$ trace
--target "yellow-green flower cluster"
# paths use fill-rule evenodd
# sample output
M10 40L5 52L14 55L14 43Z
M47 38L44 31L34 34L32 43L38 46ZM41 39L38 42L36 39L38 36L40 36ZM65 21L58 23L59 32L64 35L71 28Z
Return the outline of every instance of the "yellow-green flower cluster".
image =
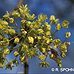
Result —
M30 43L34 44L32 43L34 43L34 38L32 37L28 37L29 44Z
M0 48L3 49L8 46L9 46L9 42L8 38L3 38L3 39L0 43Z
M69 45L70 47L70 42L65 42L65 39L63 42L59 39L55 39L54 37L57 32L63 28L68 28L69 22L65 20L61 23L59 23L59 19L56 19L54 15L52 15L50 16L50 20L48 23L47 20L48 19L47 15L39 14L37 18L37 20L35 14L32 14L32 15L28 12L30 11L27 6L28 5L23 5L19 7L18 10L14 10L11 15L7 12L8 13L4 15L2 19L0 19L0 50L1 48L0 53L0 67L3 68L4 68L5 63L5 59L8 53L9 55L14 49L14 53L15 59L10 61L6 66L6 70L7 68L11 70L15 63L16 67L18 64L17 57L19 57L19 59L22 64L26 62L26 57L32 59L32 57L34 57L38 56L38 57L42 62L39 63L39 66L44 67L50 67L48 62L45 62L48 56L51 58L49 59L55 60L55 61L58 65L59 69L60 68L62 67L61 62L61 58L57 57L59 56L58 52L52 47L58 48L61 52L61 56L64 57L66 56L67 48ZM70 37L72 33L68 32L66 33L65 34L66 39ZM15 19L18 19L16 18L20 18L20 28L18 25ZM53 34L52 31L52 24L56 26L55 27L56 30Z
M53 42L55 48L61 44L61 40L59 39L54 39Z
M17 18L20 17L20 13L17 11L13 11L12 13L12 17L13 16Z
M67 47L70 46L71 43L69 42L64 42L64 43Z
M15 51L14 54L15 58L16 57L19 55L18 51Z
M14 23L14 19L13 18L9 18L9 22L12 23Z
M3 52L5 53L3 54L9 54L10 52L11 51L7 48L6 49L5 48Z
M21 52L28 52L28 45L27 45L24 43L21 49Z
M45 53L46 51L46 49L44 48L42 48L42 53Z
M45 56L43 55L39 55L39 59L42 60L46 59L45 58Z
M0 61L0 68L4 68L5 64L6 63L1 63Z
M66 55L65 53L67 52L67 45L65 43L61 45L60 48L62 52L61 55L63 58L67 56Z
M43 22L47 19L47 15L44 15L40 14L39 16L38 14L38 20L42 22Z
M59 19L56 19L54 15L51 15L50 18L50 23L55 25L56 24L58 23Z
M40 62L39 65L41 67L47 67L45 68L50 67L49 63L47 62Z
M23 5L19 7L19 10L21 14L26 14L30 11L27 7L27 3L25 6Z
M56 63L61 64L62 60L61 62L61 58L57 57L56 59Z
M37 30L39 34L43 34L44 31L41 29L39 29Z
M17 44L19 43L19 38L15 38L14 43Z
M7 20L10 16L8 12L9 11L5 12L8 14L3 15L3 18Z
M20 56L19 59L23 65L26 61L26 60L25 56Z
M62 51L67 49L66 45L65 44L61 44L60 48Z
M9 34L13 35L14 34L17 32L13 29L8 29Z

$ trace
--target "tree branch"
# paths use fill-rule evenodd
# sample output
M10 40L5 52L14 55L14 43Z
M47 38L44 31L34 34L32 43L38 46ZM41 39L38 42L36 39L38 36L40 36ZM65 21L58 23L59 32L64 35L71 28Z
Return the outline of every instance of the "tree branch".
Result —
M11 16L13 11L18 9L23 3L24 0L19 0L15 8L10 12L10 16Z

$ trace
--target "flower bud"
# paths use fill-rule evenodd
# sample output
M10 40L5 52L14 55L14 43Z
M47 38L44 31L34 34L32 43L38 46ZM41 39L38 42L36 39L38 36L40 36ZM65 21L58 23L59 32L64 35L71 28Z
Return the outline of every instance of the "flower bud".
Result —
M41 29L39 29L37 30L39 34L43 34L43 30Z
M51 34L50 31L47 31L46 34L48 36L52 35Z
M51 25L47 25L46 28L47 30L51 30Z
M8 32L12 35L16 33L14 29L8 29Z
M7 10L7 14L3 15L3 18L7 20L8 19L10 15L9 14Z
M22 64L26 62L26 60L25 56L20 56L19 59L20 60Z
M70 47L70 42L65 42L64 44L68 47L69 45Z
M54 54L51 54L50 57L50 59L53 59L54 58Z
M66 57L66 54L63 52L61 55L62 58Z
M13 18L9 18L9 22L12 23L14 23L14 19Z
M19 38L15 38L14 43L17 44L19 43Z
M55 23L57 23L59 20L60 19L55 19Z
M13 11L12 13L12 17L13 16L17 18L21 16L20 15L18 11Z
M62 64L58 64L58 68L62 68Z
M7 21L3 21L2 24L6 26L8 26L8 22Z
M44 60L45 58L45 56L44 55L40 55L39 58L40 60Z
M27 20L21 20L21 24L24 24L26 21Z
M24 30L23 32L22 30L22 34L25 35L27 34L27 31Z
M63 51L67 49L66 45L65 44L61 44L60 49Z
M15 51L14 54L16 58L19 54L18 51Z
M28 37L29 44L30 43L32 43L33 45L34 41L33 37Z
M53 15L50 16L50 21L55 21L55 16Z
M9 54L10 52L11 51L7 48L5 49L4 50L4 54Z
M72 35L71 34L70 32L66 32L65 35L66 38L68 38Z
M0 64L0 68L4 68L4 66L1 62Z
M44 48L42 48L42 53L45 53L46 49Z
M56 63L61 64L61 58L57 57L56 59Z
M56 30L60 30L61 28L61 26L59 22L55 28Z

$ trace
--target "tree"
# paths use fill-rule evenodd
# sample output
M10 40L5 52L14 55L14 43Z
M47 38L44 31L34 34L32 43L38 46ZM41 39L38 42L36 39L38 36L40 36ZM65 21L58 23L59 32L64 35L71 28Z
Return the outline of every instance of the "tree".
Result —
M23 64L25 63L25 67L26 71L25 74L26 74L27 71L28 73L28 58L32 59L30 58L37 56L38 56L38 58L42 61L39 64L40 67L50 67L49 63L47 62L46 61L47 57L51 57L49 58L53 60L58 64L59 69L60 68L62 67L61 62L61 58L60 58L58 53L53 47L53 46L59 50L61 54L61 55L63 58L67 55L65 53L67 52L67 48L70 44L70 42L65 42L67 38L68 38L72 35L71 34L70 32L65 33L65 35L66 39L63 42L59 39L54 39L55 34L60 30L63 28L68 28L69 22L66 20L63 21L61 26L60 22L59 24L59 19L56 19L54 15L52 15L50 16L50 20L49 22L45 21L48 19L47 15L39 14L37 19L34 13L33 15L29 14L29 10L30 11L27 7L27 5L23 6L25 5L20 6L22 3L23 2L23 0L19 0L18 6L17 4L16 8L10 13L8 12L2 17L4 18L0 19L0 49L1 47L0 54L0 67L3 68L4 68L4 66L9 69L13 69L11 68L14 67L14 63L17 67L19 63L17 59L19 57L20 62ZM13 59L9 62L7 63L9 64L5 64L6 60L7 62L6 56L12 52L13 50L14 52L15 59ZM19 28L16 22L17 17L18 18L20 18L20 21L21 23ZM55 30L57 30L52 34L51 26L53 25L55 26ZM17 29L18 31L15 30ZM22 1L21 3L20 1L21 1ZM26 68L27 66L27 70Z

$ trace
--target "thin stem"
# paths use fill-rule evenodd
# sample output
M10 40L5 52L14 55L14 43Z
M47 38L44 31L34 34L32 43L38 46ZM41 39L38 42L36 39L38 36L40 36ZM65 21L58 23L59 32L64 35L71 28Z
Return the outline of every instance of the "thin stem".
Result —
M67 39L67 38L62 42L63 44Z
M59 30L57 30L53 33L52 37L53 39L53 37L57 32Z
M15 28L19 30L20 31L19 27L16 27L8 26L8 28Z
M16 39L14 38L20 35L16 35L16 36L10 39L9 41L14 40L12 39Z

